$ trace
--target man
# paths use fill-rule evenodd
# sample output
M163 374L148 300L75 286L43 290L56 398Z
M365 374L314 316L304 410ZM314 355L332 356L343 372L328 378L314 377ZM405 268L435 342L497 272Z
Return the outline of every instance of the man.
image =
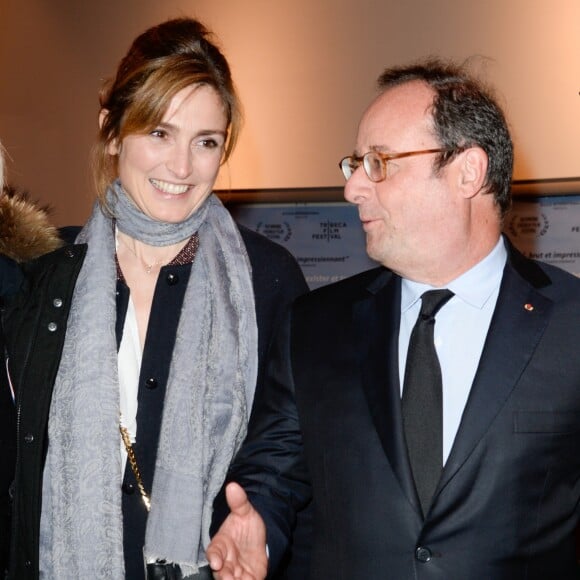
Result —
M355 152L340 163L346 178L345 198L358 206L369 255L384 266L318 290L296 301L273 352L267 389L258 395L248 439L232 467L226 492L230 511L206 553L219 578L263 578L267 567L273 570L288 541L295 512L312 493L315 509L311 578L422 580L568 579L577 577L574 543L580 495L580 281L561 270L523 258L501 234L502 219L510 203L510 185L513 161L512 144L502 111L489 93L460 67L434 60L386 71L379 80L380 93L365 112L359 126ZM424 292L444 289L435 312L423 311L433 294ZM431 365L426 372L418 354Z

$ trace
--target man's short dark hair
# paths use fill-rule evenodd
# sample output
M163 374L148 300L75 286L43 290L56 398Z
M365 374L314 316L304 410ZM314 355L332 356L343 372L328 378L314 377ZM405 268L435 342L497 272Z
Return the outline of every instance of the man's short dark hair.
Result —
M453 149L463 147L478 146L485 151L488 157L488 166L484 187L493 195L503 217L511 203L511 184L513 168L513 145L504 114L492 92L480 81L467 71L466 66L443 61L439 59L432 58L407 66L394 67L386 69L377 81L381 91L412 81L422 81L429 85L435 92L432 110L435 133L442 147ZM436 168L441 169L455 156L443 155L439 157Z

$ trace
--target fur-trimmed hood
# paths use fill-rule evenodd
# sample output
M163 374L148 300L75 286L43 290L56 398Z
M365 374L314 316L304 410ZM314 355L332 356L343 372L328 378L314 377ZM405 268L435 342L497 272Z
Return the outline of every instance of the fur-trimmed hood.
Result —
M25 194L19 193L6 187L0 195L0 253L18 262L28 261L53 250L63 245L59 235L58 229L49 223L47 208L41 207L29 200Z

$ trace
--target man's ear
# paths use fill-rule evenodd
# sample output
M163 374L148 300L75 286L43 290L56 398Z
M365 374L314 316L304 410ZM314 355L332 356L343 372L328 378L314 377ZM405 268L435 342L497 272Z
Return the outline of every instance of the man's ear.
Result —
M486 178L488 165L488 157L484 150L479 147L475 146L467 149L460 155L460 186L463 192L464 197L468 198L473 197L482 190Z
M107 153L111 155L118 155L120 152L120 147L117 140L112 140L114 141L109 142L107 146ZM104 123L110 111L104 108L100 110L99 117L99 128L102 129Z

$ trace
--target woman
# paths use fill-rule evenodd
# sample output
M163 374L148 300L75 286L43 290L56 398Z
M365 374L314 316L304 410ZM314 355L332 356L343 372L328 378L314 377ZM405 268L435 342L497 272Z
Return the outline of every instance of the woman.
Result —
M295 260L283 249L252 232L237 227L212 191L221 164L231 155L240 127L240 109L226 60L198 21L178 18L155 27L139 35L120 64L115 78L101 96L100 132L95 152L95 175L100 199L74 244L46 256L27 267L28 291L20 293L6 314L5 326L9 342L9 369L16 392L19 421L10 578L54 578L144 578L144 561L148 578L212 578L205 557L213 499L223 481L229 462L245 435L256 382L260 380L264 356L273 329L286 305L307 287ZM33 335L33 349L22 348Z
M25 196L4 185L4 159L2 146L0 143L0 307L7 298L18 290L22 280L22 274L19 263L39 256L53 250L61 245L57 230L49 223L46 211L27 200ZM12 481L15 455L15 418L13 394L5 379L0 386L0 448L1 452L0 487L0 577L4 577L8 557L10 512L9 487ZM0 331L0 352L4 352L3 336ZM2 364L0 373L4 373Z

